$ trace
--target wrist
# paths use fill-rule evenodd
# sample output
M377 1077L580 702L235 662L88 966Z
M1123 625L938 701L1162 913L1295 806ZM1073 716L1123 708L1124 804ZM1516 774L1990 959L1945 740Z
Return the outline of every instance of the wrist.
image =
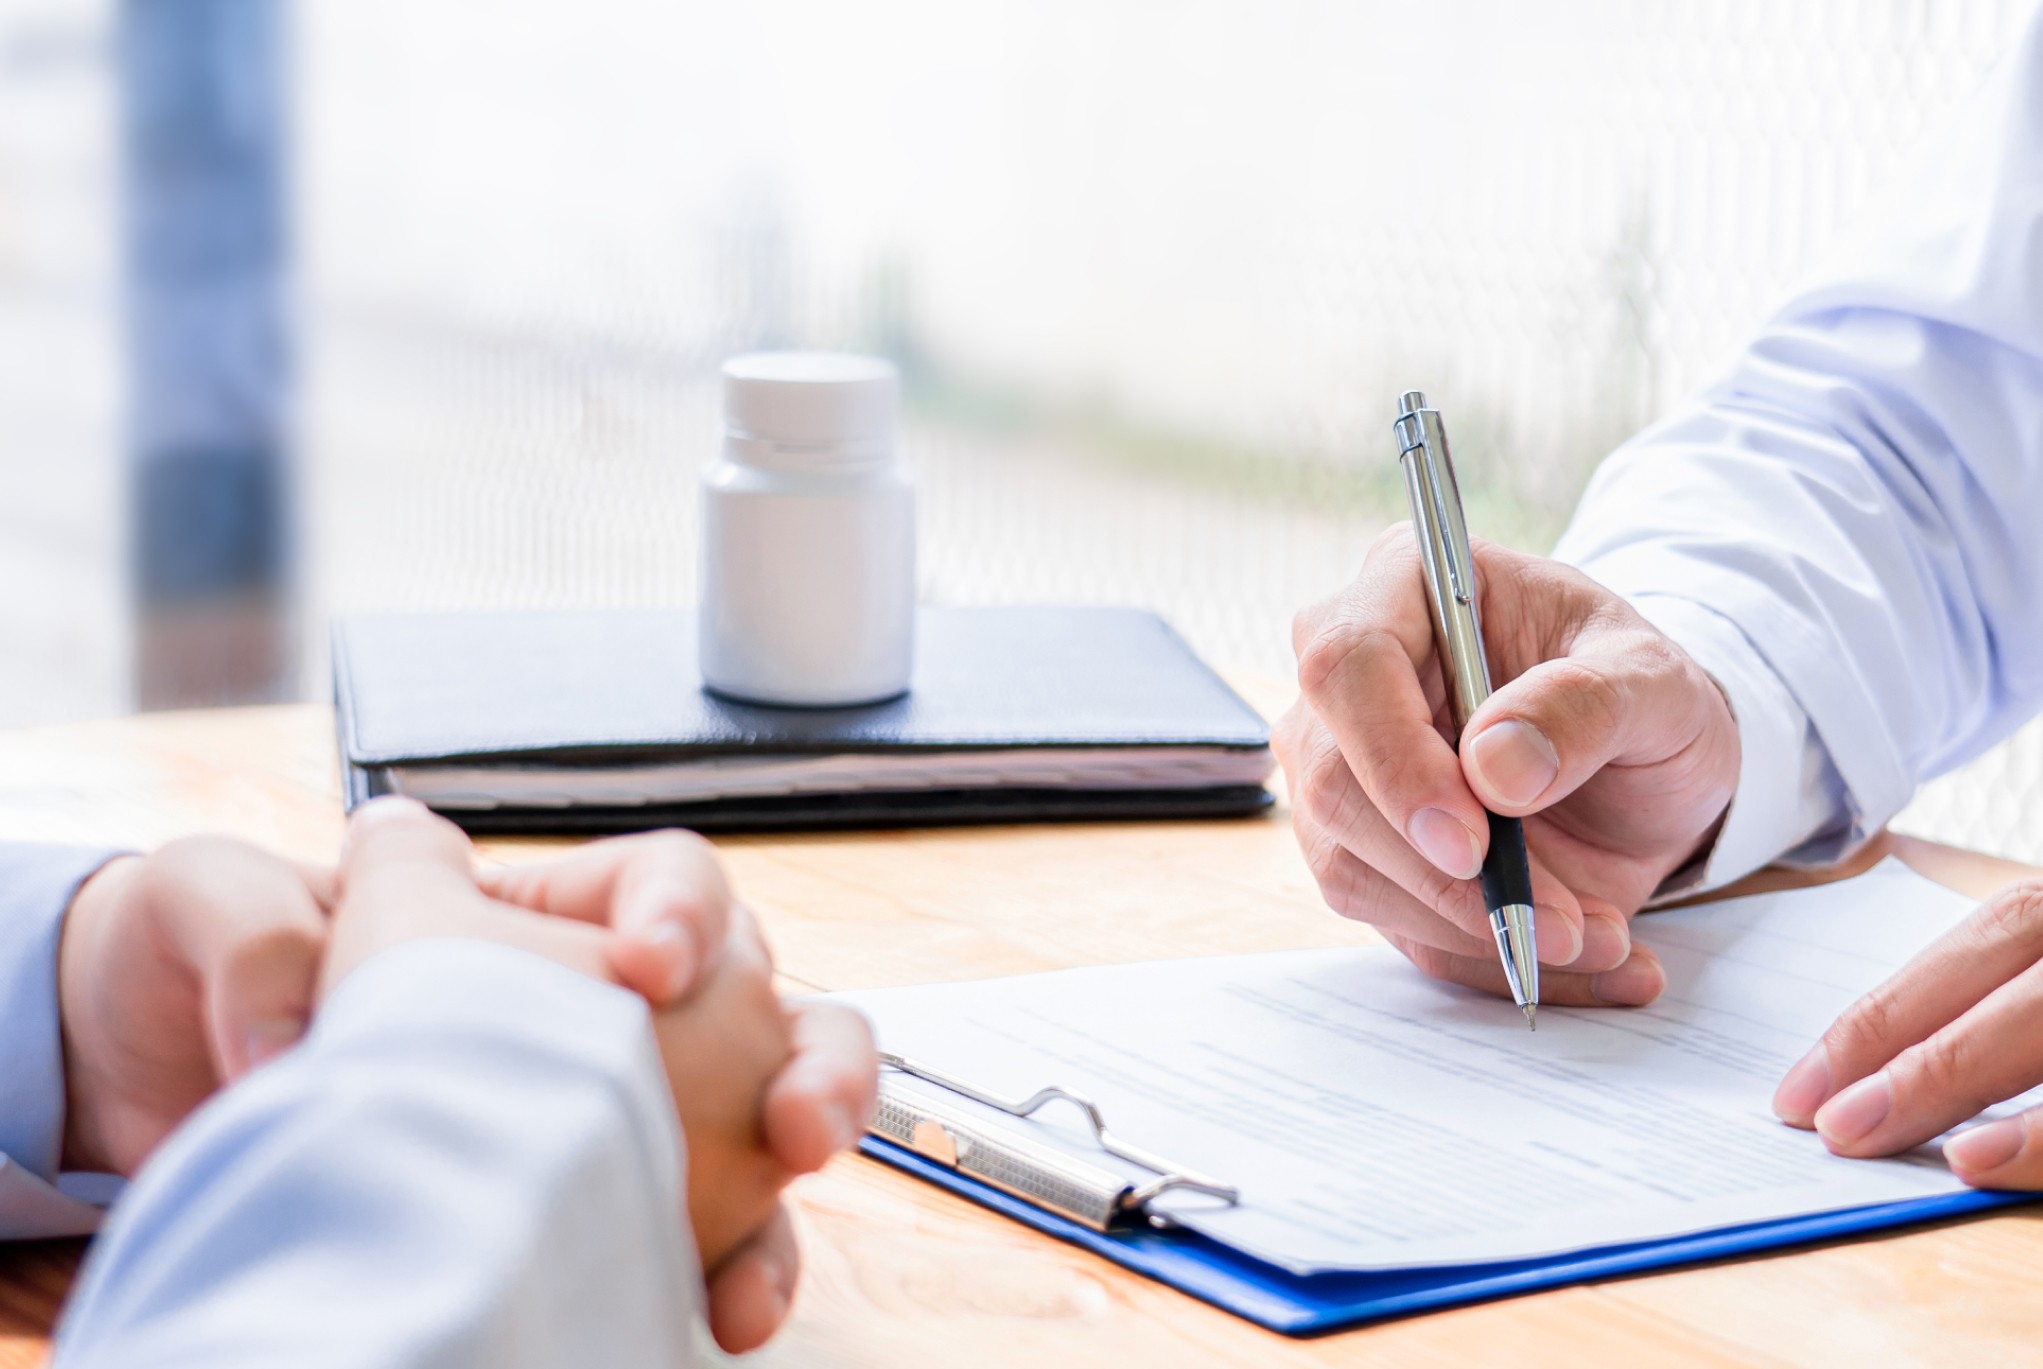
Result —
M1800 844L1831 810L1831 792L1820 782L1823 754L1806 715L1781 678L1738 625L1709 607L1678 597L1656 594L1636 598L1633 606L1680 647L1714 687L1708 701L1730 740L1726 749L1733 758L1729 802L1696 850L1700 863L1683 869L1687 881L1668 880L1656 893L1655 902L1695 894L1733 882Z
M103 1136L103 1109L94 1047L100 1035L94 1001L103 988L95 971L99 949L112 914L139 871L143 857L125 854L109 861L81 883L64 913L59 940L57 972L58 1013L64 1075L65 1111L60 1168L66 1172L114 1172L114 1163Z

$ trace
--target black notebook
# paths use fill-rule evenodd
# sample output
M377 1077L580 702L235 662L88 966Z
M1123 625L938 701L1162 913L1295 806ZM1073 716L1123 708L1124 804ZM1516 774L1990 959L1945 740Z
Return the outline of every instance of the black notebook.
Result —
M541 611L360 617L336 623L333 642L339 740L348 807L388 792L413 795L475 833L615 831L674 825L721 831L1250 814L1270 805L1268 727L1157 615L1137 610L1087 607L923 608L911 692L889 703L842 709L775 708L739 703L705 692L697 669L695 616L686 610Z

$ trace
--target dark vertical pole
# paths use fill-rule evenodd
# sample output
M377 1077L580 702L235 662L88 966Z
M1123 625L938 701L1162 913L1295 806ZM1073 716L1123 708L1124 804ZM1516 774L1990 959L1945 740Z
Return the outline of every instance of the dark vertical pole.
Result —
M286 23L282 0L121 0L122 143L124 164L130 570L136 621L137 696L144 709L293 698L297 684L287 282L288 242Z

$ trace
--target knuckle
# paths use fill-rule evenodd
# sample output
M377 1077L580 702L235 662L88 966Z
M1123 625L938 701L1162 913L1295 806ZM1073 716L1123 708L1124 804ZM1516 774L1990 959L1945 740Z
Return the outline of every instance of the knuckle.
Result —
M1296 612L1292 617L1290 639L1295 656L1302 656L1306 645L1316 637L1321 623L1331 610L1331 601L1321 601L1308 606Z
M1412 813L1426 804L1438 789L1438 781L1426 759L1406 749L1381 745L1372 737L1362 758L1366 773L1355 775L1355 787L1384 813L1392 826L1402 829Z
M1607 668L1596 662L1571 658L1556 661L1549 667L1548 678L1552 696L1559 701L1572 725L1588 736L1606 736L1616 729L1624 711L1625 687Z
M1897 1059L1895 1073L1905 1086L1939 1100L1950 1101L1971 1099L1979 1092L1983 1061L1978 1048L1968 1033L1954 1031L1940 1033L1906 1051ZM1982 1105L1995 1099L1977 1098Z
M1348 631L1345 624L1338 619L1319 625L1314 634L1298 651L1298 681L1302 692L1308 701L1323 701L1332 681L1342 672L1352 653L1364 644L1360 635Z
M1383 929L1396 926L1397 890L1383 875L1364 860L1336 844L1327 850L1319 877L1321 890L1329 908L1343 918Z
M2002 891L1982 906L1974 915L1974 930L1979 939L1989 944L2010 943L2025 945L2043 942L2043 879L2024 879Z
M1365 556L1365 566L1387 559L1416 559L1417 547L1415 531L1411 521L1407 519L1395 522L1387 526L1374 537Z
M1299 805L1312 820L1324 826L1332 827L1343 817L1357 786L1342 754L1337 748L1328 747L1317 753L1304 764Z
M1345 896L1352 879L1342 858L1347 853L1326 829L1316 826L1298 833L1302 854L1328 905L1338 912L1344 912Z
M1329 855L1321 888L1329 907L1341 917L1373 926L1379 925L1380 903L1374 884L1374 873L1350 854L1336 847Z
M1889 1058L1894 1052L1894 1036L1899 1024L1900 1006L1889 986L1884 984L1867 992L1840 1015L1824 1035L1824 1044L1832 1060L1873 1067Z
M1414 863L1413 875L1416 886L1410 891L1414 897L1452 925L1460 926L1463 920L1455 914L1470 898L1478 886L1469 881L1457 880L1440 871L1428 861L1422 859Z
M1303 701L1295 704L1281 716L1272 731L1272 746L1287 772L1291 771L1302 757L1306 755L1313 745L1315 732L1321 728L1318 717Z

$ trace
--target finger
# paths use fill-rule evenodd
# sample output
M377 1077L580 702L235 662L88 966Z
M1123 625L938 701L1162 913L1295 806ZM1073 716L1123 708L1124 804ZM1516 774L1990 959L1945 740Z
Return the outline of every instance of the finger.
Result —
M165 924L202 988L208 1049L218 1078L232 1081L299 1041L311 1016L328 927L324 910L292 866L254 847L224 838L200 837L173 842L157 852L147 864L145 896L163 910Z
M1493 946L1488 913L1478 883L1446 877L1416 854L1368 801L1324 727L1293 738L1294 767L1293 826L1330 906L1343 914L1387 929L1394 928L1456 954L1478 954L1470 945ZM1530 854L1534 888L1536 936L1541 962L1595 973L1622 965L1631 952L1630 923L1606 900L1577 894L1544 864L1535 845ZM1386 882L1409 896L1411 904L1395 899ZM1429 913L1444 925L1427 927ZM1352 854L1353 860L1339 859L1340 849Z
M1972 1187L2012 1190L2043 1190L2043 1106L1967 1129L1944 1143L1943 1154L1957 1176Z
M1523 817L1558 803L1607 766L1656 765L1670 760L1702 740L1710 715L1697 705L1720 703L1722 695L1685 654L1631 613L1594 614L1565 643L1565 655L1533 666L1497 689L1469 720L1460 749L1461 768L1471 788L1492 811Z
M1336 598L1300 616L1295 629L1301 691L1325 725L1370 802L1402 837L1442 873L1461 881L1476 877L1487 845L1487 817L1464 778L1453 749L1434 727L1434 712L1418 673L1433 651L1431 618L1409 525L1401 525L1376 541L1358 578Z
M855 1142L871 1121L876 1100L877 1058L871 1027L863 1016L843 1005L815 1001L789 1003L793 1056L769 1085L763 1104L763 1130L769 1151L791 1174L812 1173Z
M472 844L459 828L413 799L393 796L374 799L356 809L346 828L338 871L341 901L358 899L372 886L377 891L408 891L415 896L435 891L454 893L469 899L477 892Z
M1422 903L1355 854L1329 830L1314 822L1301 811L1294 810L1293 828L1303 855L1327 906L1342 917L1368 924L1387 938L1401 938L1423 943L1450 954L1473 957L1492 944Z
M1539 1000L1542 1005L1589 1007L1638 1007L1654 1002L1667 986L1664 968L1651 950L1635 942L1630 956L1621 966L1592 975L1565 971L1541 973ZM1509 998L1509 988L1496 955L1466 957L1453 955L1419 942L1393 937L1390 941L1427 976Z
M1298 739L1289 780L1294 827L1309 823L1313 840L1349 851L1376 876L1368 883L1391 882L1448 924L1470 937L1487 937L1487 917L1479 887L1474 881L1445 874L1413 847L1372 802L1330 729L1323 725L1310 728ZM1302 844L1308 834L1299 832Z
M2043 964L2037 964L1991 993L1954 1022L1896 1056L1890 1063L1836 1094L1815 1113L1815 1128L1832 1152L1855 1157L1890 1154L1909 1149L2043 1081Z
M1774 1097L1774 1110L1785 1122L1804 1127L1812 1126L1819 1108L1837 1093L1878 1070L1906 1050L1921 1043L2043 957L2043 882L2025 881L2002 892L1922 951L1898 972L1849 1006L1783 1079Z
M338 897L329 947L320 971L318 993L321 1000L366 958L399 942L416 936L474 934L478 918L487 923L492 906L473 881L473 849L464 833L414 800L393 797L376 799L356 809L345 833L338 869ZM497 909L504 918L515 916L509 910Z
M559 859L482 871L480 885L493 897L536 911L612 927L619 935L611 950L612 968L623 982L660 1007L680 1001L711 974L726 939L731 893L712 846L694 833L670 830L597 841Z
M786 1320L799 1277L800 1261L799 1244L785 1203L778 1205L763 1228L731 1255L707 1283L707 1321L720 1348L731 1354L744 1354L765 1344Z

